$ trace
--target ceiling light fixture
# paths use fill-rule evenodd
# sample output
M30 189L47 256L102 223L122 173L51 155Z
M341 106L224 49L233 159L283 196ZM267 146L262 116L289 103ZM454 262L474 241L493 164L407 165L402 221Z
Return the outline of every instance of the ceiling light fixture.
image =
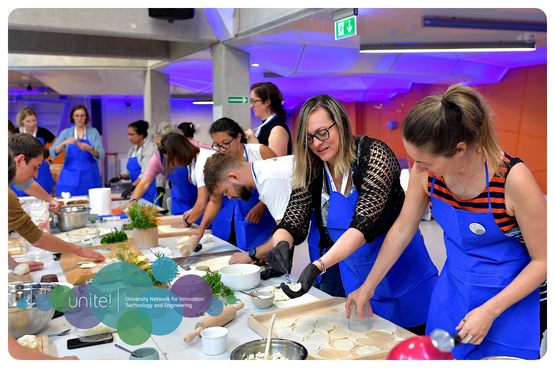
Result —
M494 52L517 51L535 51L536 45L534 42L467 42L463 43L388 43L365 45L360 45L360 53L413 53L436 52Z
M254 67L258 67L261 66L257 63L252 63L251 66Z
M197 100L193 101L193 104L198 105L212 105L215 103L212 101L200 100Z
M480 19L470 19L451 17L423 17L421 21L421 27L428 27L456 28L463 29L479 29L502 30L516 31L537 32L547 32L547 24L544 22L534 22L512 21Z

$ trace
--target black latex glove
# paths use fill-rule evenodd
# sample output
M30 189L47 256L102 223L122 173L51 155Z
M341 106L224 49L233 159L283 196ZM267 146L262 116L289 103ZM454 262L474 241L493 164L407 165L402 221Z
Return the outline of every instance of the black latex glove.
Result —
M112 177L109 181L109 184L114 184L120 181L121 179L121 178L117 176L113 178Z
M287 284L283 283L282 282L281 287L285 294L292 299L297 298L307 293L313 285L314 282L321 272L314 264L310 263L302 272L298 280L301 285L301 289L297 291L291 290Z
M121 198L125 199L129 197L134 190L135 188L135 186L131 184L129 185L128 185L122 193L121 196Z
M285 241L280 241L275 247L271 249L267 256L267 260L271 267L274 269L284 273L284 274L288 274L291 272L294 248L290 248L289 242Z

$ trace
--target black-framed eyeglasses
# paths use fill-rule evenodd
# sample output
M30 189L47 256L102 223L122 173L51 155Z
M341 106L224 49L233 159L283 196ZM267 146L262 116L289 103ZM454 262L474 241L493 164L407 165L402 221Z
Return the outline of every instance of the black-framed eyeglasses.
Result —
M253 105L257 102L263 101L260 99L257 100L251 100L249 101L249 105Z
M232 142L236 137L233 137L232 139L227 142L224 142L224 141L220 144L214 143L210 146L214 149L219 152L222 148L228 150Z
M314 135L310 134L307 134L307 144L310 145L314 142L314 138L316 138L321 141L323 141L327 140L330 136L329 130L334 126L337 124L335 123L330 126L330 127L316 131Z

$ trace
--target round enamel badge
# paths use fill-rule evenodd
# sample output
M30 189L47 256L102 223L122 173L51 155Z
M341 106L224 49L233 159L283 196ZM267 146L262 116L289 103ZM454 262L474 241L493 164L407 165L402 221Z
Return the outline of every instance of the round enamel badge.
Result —
M471 223L469 226L470 230L475 234L477 235L481 235L485 234L486 230L485 229L481 224L475 223Z

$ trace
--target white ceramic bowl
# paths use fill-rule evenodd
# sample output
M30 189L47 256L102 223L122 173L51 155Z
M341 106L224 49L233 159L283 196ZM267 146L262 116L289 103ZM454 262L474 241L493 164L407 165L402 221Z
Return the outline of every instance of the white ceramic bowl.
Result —
M272 306L275 299L275 294L271 292L259 292L251 294L258 297L259 298L253 297L252 296L252 301L255 307L259 309L266 309Z
M222 267L219 270L222 283L234 291L243 290L241 291L253 289L258 286L260 282L260 267L252 264L235 264Z

